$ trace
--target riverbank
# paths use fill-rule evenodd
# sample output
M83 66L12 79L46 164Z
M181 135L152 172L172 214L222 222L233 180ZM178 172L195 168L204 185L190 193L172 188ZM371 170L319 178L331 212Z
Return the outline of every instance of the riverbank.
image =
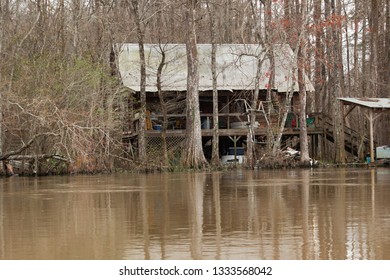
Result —
M134 165L129 168L119 168L111 170L101 170L94 172L89 171L71 172L43 173L26 172L22 173L7 174L4 170L0 170L0 177L6 177L19 176L28 177L61 176L86 175L109 174L124 174L129 173L138 174L161 173L173 173L188 172L205 171L209 172L220 171L226 171L240 169L244 169L248 170L251 169L242 164L233 164L231 163L214 167L210 166L207 168L202 170L188 169L178 166L171 166L169 167L161 165L150 164ZM262 161L258 161L255 165L253 169L257 170L261 169L265 170L314 168L374 168L385 167L390 168L390 161L379 160L374 163L356 162L340 164L342 163L332 163L316 161L313 161L303 164L298 160L285 160L271 159L273 160Z

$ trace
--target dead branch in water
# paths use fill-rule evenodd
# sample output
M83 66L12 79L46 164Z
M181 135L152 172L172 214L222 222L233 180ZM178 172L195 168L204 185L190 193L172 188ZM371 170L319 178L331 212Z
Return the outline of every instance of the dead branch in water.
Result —
M53 136L58 136L57 134L53 133L39 133L41 134L34 135L28 142L24 144L18 149L17 150L8 152L4 154L0 155L0 160L6 160L13 156L19 155L22 157L26 157L19 154L21 154L21 153L27 149L34 143L36 139L42 136L52 135ZM28 158L24 158L26 159Z

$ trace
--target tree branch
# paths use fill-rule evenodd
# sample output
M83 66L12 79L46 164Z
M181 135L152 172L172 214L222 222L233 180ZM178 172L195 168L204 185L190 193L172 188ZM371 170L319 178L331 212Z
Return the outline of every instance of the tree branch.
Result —
M28 142L24 144L18 149L14 151L11 151L7 153L0 155L0 160L5 160L12 156L18 155L30 147L35 141L38 137L50 135L54 136L58 136L57 134L53 133L39 133L41 134L34 135Z

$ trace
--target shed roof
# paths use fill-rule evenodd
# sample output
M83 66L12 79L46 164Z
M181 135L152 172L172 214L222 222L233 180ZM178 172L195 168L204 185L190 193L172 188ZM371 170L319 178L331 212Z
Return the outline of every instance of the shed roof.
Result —
M373 109L390 109L390 98L338 98L343 102L349 104L357 105L368 108Z
M255 87L255 81L257 65L257 57L259 56L264 60L259 83L260 89L267 89L270 72L270 61L266 53L261 46L254 44L226 44L224 45L217 45L216 57L217 67L217 79L218 89L231 91L236 90L253 90ZM185 44L168 44L164 45L152 44L145 44L146 72L146 92L157 92L157 70L161 60L163 50L165 54L165 63L162 74L162 90L167 91L185 91L187 88L187 63L186 48ZM292 50L288 45L274 45L275 69L275 87L279 92L298 91L296 59ZM124 85L129 88L135 91L140 91L140 65L139 48L138 44L121 44L117 46L117 52L119 71ZM199 66L199 91L212 90L211 57L211 44L198 44ZM306 76L305 78L307 91L314 91L314 87Z

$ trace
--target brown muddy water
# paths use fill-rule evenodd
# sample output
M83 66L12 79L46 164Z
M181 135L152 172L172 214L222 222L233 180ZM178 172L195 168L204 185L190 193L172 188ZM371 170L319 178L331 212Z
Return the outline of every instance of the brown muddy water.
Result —
M390 169L361 169L329 169L234 171L209 173L141 174L27 178L17 177L0 179L0 259L241 259L390 259Z

